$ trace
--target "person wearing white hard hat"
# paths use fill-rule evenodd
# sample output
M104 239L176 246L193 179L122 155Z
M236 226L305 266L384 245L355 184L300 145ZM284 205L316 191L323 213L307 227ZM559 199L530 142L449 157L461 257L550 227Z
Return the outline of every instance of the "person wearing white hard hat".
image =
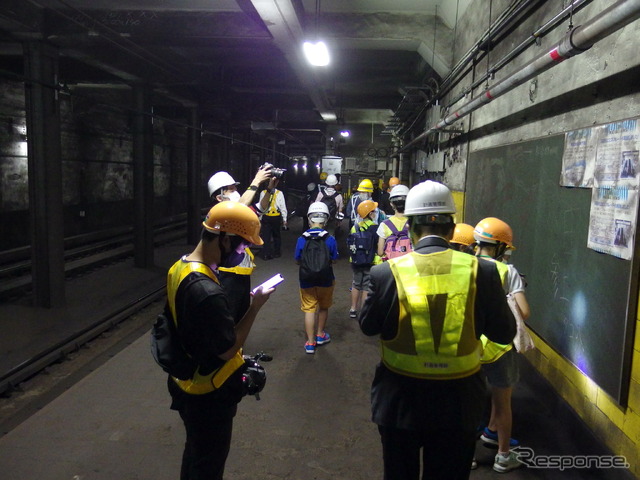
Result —
M295 250L294 259L299 266L299 278L301 309L304 313L305 331L307 335L307 340L305 344L305 353L314 354L317 346L328 344L331 340L331 336L325 330L328 317L328 311L333 302L333 295L335 280L332 264L338 259L338 250L335 238L327 232L324 228L329 219L329 210L323 202L314 202L309 206L308 215L310 226L298 239Z
M405 254L413 250L408 233L408 219L404 214L405 203L409 188L403 185L396 185L388 194L390 203L393 209L394 214L380 224L377 231L377 234L379 238L377 247L379 255L383 261Z
M381 438L385 479L445 478L449 480L468 480L475 449L477 428L485 405L486 387L480 369L480 358L482 353L481 334L498 343L510 343L516 332L516 324L509 307L494 263L451 249L449 243L455 227L454 217L456 210L451 191L440 182L426 181L411 188L406 197L404 214L409 218L409 232L415 251L371 267L369 292L359 317L360 329L368 336L379 336L381 356L371 387L372 419L377 425Z
M315 202L322 202L327 205L329 212L329 220L325 227L328 231L333 232L339 222L344 216L343 212L344 206L343 196L337 191L338 180L335 174L329 174L325 180L325 187L321 189L315 199Z
M242 245L225 257L224 261L218 266L219 280L226 291L230 309L236 323L240 321L250 306L251 276L255 267L253 251L247 246ZM237 189L238 184L228 172L223 171L213 174L208 182L208 189L212 200L214 204L227 201L236 202L249 206L254 212L261 207L253 205L254 198L260 185L270 178L270 166L261 166L248 188L241 197ZM266 209L266 204L261 206Z
M272 165L266 164L260 167L250 185L242 195L238 192L238 188L239 182L235 181L231 175L225 171L218 172L211 176L208 182L208 189L210 197L214 203L227 200L239 202L251 207L255 196L261 185L271 178L271 173Z

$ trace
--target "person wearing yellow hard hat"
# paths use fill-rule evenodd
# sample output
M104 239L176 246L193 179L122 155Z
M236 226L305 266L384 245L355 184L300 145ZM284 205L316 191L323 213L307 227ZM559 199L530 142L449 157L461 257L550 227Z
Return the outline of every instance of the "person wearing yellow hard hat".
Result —
M504 344L494 342L483 335L481 339L484 347L481 363L491 390L491 415L488 424L481 435L481 441L497 446L498 451L492 468L502 474L522 466L515 452L510 449L520 444L516 439L511 438L512 424L511 398L513 389L519 378L517 353L511 342ZM505 292L517 306L516 310L519 314L516 318L520 338L526 338L527 345L534 345L523 322L530 316L530 308L525 295L525 283L514 265L502 263L506 253L514 250L512 228L500 218L488 217L479 222L474 229L474 237L478 244L477 256L494 262L498 270Z
M260 222L256 214L247 206L236 202L225 201L211 208L203 225L201 240L192 252L178 260L169 270L167 278L167 299L171 320L175 322L178 336L187 354L195 360L198 367L189 380L169 376L167 383L172 400L170 408L179 412L187 433L181 470L194 478L221 478L231 443L233 419L239 402L244 394L241 370L245 364L242 349L258 313L274 290L259 288L253 296L250 307L236 326L230 311L225 289L220 285L215 269L230 255L244 245L263 244L260 235Z
M346 215L349 219L349 228L363 219L359 217L357 208L360 203L367 200L371 200L374 188L373 187L373 182L369 179L362 179L356 189L357 195L353 195L347 204L346 211ZM376 209L371 219L377 224L385 220L388 217L378 208L376 202Z

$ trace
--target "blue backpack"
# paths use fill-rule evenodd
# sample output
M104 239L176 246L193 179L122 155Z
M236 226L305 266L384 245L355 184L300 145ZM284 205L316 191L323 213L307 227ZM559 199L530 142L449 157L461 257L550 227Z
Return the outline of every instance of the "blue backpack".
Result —
M378 225L373 224L362 230L359 225L355 224L353 233L352 231L347 238L347 244L349 248L351 260L352 264L357 266L372 265L373 263L377 248L377 236L376 232Z

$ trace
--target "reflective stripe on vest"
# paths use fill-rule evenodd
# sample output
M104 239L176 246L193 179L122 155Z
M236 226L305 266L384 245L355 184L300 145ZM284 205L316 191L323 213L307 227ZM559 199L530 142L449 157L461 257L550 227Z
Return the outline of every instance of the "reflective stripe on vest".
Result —
M403 375L427 379L451 379L467 377L477 372L480 367L481 343L476 337L475 330L474 310L478 261L475 257L451 250L424 255L415 252L387 261L396 280L399 302L399 319L397 336L391 340L381 340L382 361L390 370Z
M240 349L233 358L224 363L221 367L206 375L200 375L198 370L190 380L182 380L172 377L174 381L181 389L187 393L196 395L209 393L217 389L239 368L244 365L244 360ZM183 257L171 267L168 274L167 281L167 293L169 306L177 329L177 320L175 300L178 288L181 282L192 272L198 272L203 274L219 285L219 281L211 269L205 264L198 262L186 261Z
M276 198L278 194L281 191L277 190L274 190L273 194L271 194L271 196L268 210L266 211L265 215L270 216L279 216L281 215L277 208L276 203Z
M481 339L483 346L483 353L481 359L482 364L492 363L498 360L503 355L512 349L512 344L505 345L496 343L488 339L485 335L481 335ZM500 277L503 287L505 287L509 269L507 265L498 261L494 261Z
M253 271L256 266L254 262L254 255L248 247L245 250L245 255L242 261L239 265L232 267L218 267L218 270L221 271L234 273L240 275L251 275Z

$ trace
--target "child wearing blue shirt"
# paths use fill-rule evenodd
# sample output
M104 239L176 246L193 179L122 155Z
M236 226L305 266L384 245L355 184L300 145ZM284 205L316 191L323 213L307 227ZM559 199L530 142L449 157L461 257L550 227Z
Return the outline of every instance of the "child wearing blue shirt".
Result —
M327 205L322 202L314 202L309 206L308 215L310 228L300 236L297 242L295 252L295 260L300 266L299 273L301 308L305 316L305 329L307 337L305 348L306 354L314 354L317 346L331 342L331 336L324 330L327 322L329 308L333 302L333 293L335 281L332 265L338 257L337 240L324 229L329 217L329 211Z

